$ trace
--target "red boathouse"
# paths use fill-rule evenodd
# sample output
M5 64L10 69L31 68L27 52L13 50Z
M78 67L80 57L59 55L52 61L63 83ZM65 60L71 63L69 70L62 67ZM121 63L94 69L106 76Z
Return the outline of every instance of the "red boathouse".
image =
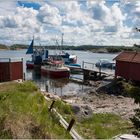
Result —
M122 52L117 56L113 59L116 60L116 66L115 73L115 77L119 76L124 78L128 80L140 81L140 52L133 52L126 51Z
M12 81L13 80L23 79L23 60L21 59L16 59L4 58L0 58L0 82Z

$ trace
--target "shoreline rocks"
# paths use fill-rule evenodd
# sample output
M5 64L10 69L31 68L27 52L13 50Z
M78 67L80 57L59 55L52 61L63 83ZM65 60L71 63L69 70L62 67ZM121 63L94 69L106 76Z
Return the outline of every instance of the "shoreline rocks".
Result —
M88 118L92 117L93 113L93 112L90 106L86 105L72 104L71 105L73 113L77 116L77 118L81 119L82 118Z
M114 90L113 88L113 92L107 92L110 91L111 89L111 84L109 80L109 82L99 81L95 81L97 82L91 82L93 88L92 88L89 90L85 91L85 93L81 95L80 94L76 95L78 94L65 95L60 98L58 95L55 95L52 93L43 92L43 94L47 97L51 99L60 99L68 103L73 107L76 105L79 110L79 115L83 117L86 116L83 112L84 112L83 105L88 107L91 108L92 112L95 113L113 113L118 115L126 119L128 119L134 115L134 109L138 108L139 107L138 104L135 104L133 99L127 96L122 96L125 94L119 94L119 92L115 93L115 90L116 88L118 92L118 90L120 90L118 86L117 88L116 84L113 83L115 86L115 89ZM123 87L121 83L117 84L122 87ZM108 89L106 90L109 86L109 90ZM104 90L104 87L106 89ZM108 87L108 83L109 85ZM99 86L96 86L97 85Z
M92 109L93 113L113 113L118 115L124 118L128 119L134 115L134 109L138 108L138 105L133 102L135 101L131 98L127 97L119 96L104 94L94 94L90 95L88 94L84 96L75 96L66 98L66 95L64 101L65 101L71 104L78 104L79 106L86 105L90 107Z

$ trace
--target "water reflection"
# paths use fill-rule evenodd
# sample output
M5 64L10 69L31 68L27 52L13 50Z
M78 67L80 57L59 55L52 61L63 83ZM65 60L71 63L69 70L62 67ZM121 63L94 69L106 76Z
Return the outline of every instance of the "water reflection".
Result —
M36 82L39 88L43 91L50 92L56 94L60 96L69 95L82 95L86 93L84 92L90 88L90 87L80 84L72 82L70 82L68 78L57 79L53 79L48 77L42 76L38 70L27 70L26 73L26 80L32 80Z
M81 95L85 94L91 87L90 87L76 83L72 82L67 79L58 79L60 80L54 79L49 79L51 78L41 76L40 72L39 71L27 70L26 69L26 60L30 60L31 58L31 56L30 55L26 55L26 50L15 51L11 51L11 50L9 51L0 51L0 57L3 58L24 58L23 65L23 70L25 74L25 79L27 80L31 80L35 81L40 89L46 91L56 94L60 96L65 95L73 95L71 94ZM78 60L78 64L82 64L83 61L88 62L95 63L100 59L107 59L112 60L118 54L102 54L89 52L81 51L67 51L68 53L77 55ZM70 75L77 78L82 78L82 75ZM54 54L54 50L49 50L50 55L51 54ZM92 66L91 69L96 68Z

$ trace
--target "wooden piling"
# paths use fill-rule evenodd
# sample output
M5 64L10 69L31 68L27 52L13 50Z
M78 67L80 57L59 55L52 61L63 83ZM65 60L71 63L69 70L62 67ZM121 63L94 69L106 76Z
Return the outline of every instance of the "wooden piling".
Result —
M54 99L49 109L50 112L53 107L55 102L55 101Z
M67 131L70 131L75 122L76 121L72 118L67 129Z
M83 70L83 77L84 81L89 80L89 72L91 71L84 69Z
M23 81L25 81L25 71L23 74Z
M84 60L82 63L82 67L84 70Z

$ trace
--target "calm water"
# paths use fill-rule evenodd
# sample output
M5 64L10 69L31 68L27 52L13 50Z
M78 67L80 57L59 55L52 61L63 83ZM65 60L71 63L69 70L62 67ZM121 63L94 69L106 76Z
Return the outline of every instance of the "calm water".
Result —
M85 91L89 90L92 87L90 87L76 83L72 82L67 79L49 79L45 77L42 76L33 70L26 70L26 66L25 64L26 60L32 59L31 58L31 56L25 54L26 50L14 51L9 50L7 51L0 51L0 58L19 58L23 58L24 62L24 66L23 66L26 77L24 77L28 80L34 80L41 89L42 90L46 90L49 92L51 92L59 95L59 96L63 95L80 94L82 94L81 95L85 93ZM95 53L83 51L67 51L68 53L77 55L78 59L77 62L82 65L82 61L94 63L98 61L100 59L106 59L111 60L118 54L111 54L99 53ZM54 50L50 50L49 53L52 54L56 53ZM110 73L114 73L114 71L110 70L106 70L110 72ZM77 75L71 75L74 77L80 77ZM86 65L86 67L93 67L90 65Z

